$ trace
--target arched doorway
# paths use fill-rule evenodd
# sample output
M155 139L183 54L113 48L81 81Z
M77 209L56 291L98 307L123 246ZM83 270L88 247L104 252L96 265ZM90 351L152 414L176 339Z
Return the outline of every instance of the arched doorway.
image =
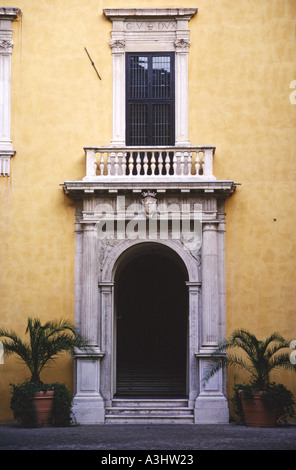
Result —
M135 250L132 255L127 258L118 271L115 280L116 328L116 396L135 397L178 397L186 395L186 377L188 350L188 315L186 277L186 271L175 253L165 247L158 247L153 244L143 250Z

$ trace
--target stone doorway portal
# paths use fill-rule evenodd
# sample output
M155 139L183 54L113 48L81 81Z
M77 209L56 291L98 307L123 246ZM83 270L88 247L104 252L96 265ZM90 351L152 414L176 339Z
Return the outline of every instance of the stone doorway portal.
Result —
M145 254L139 253L133 258L120 270L115 282L116 316L116 396L125 397L186 397L186 377L188 350L188 314L186 277L185 273L175 261L166 254L160 253L152 248L150 252Z
M225 389L225 371L220 371L208 384L203 384L203 376L210 361L213 349L223 334L225 326L224 253L225 220L224 201L213 196L197 198L196 194L185 196L191 208L198 200L203 209L202 244L199 250L190 250L182 239L175 239L169 230L166 238L145 239L115 238L97 239L96 221L101 219L96 211L97 203L102 197L87 196L87 192L82 196L85 210L77 213L76 250L77 273L76 298L76 322L83 333L89 337L92 345L92 352L76 351L75 370L75 393L73 405L78 422L88 424L120 421L120 414L125 413L124 420L149 422L151 407L157 415L165 409L169 414L169 422L174 422L177 412L182 414L185 408L191 415L191 423L215 423L228 422L229 415ZM180 359L181 366L182 397L163 395L158 382L150 380L149 384L157 383L156 394L146 387L137 398L133 389L130 396L118 397L120 383L118 371L123 370L119 360L129 356L137 359L147 377L148 367L143 367L145 354L140 355L133 338L140 338L143 347L145 334L151 332L151 325L143 324L154 308L152 301L156 299L156 305L161 305L163 298L172 300L168 307L170 312L176 312L175 307L184 292L185 313L181 327L176 326L176 316L166 314L166 321L157 325L157 333L161 333L163 347L153 349L151 339L146 346L146 357L157 359L158 374L162 372L159 364L166 366L174 364L174 372ZM140 308L135 308L133 316L125 329L120 327L121 306L133 300L140 302ZM168 206L180 199L184 203L184 195L159 193L159 199L164 198ZM142 321L139 327L135 328L137 311L142 311ZM129 197L126 204L140 199L136 190ZM103 201L116 205L114 193ZM186 341L182 342L180 333L186 324ZM119 338L124 330L128 339L121 345ZM152 275L152 262L156 262L156 274ZM125 363L135 375L136 369L131 367L126 358ZM149 289L158 293L154 296L148 295ZM120 300L120 283L124 294ZM143 290L134 288L137 282ZM143 410L148 402L147 415ZM155 322L159 317L151 315ZM137 418L127 417L135 413ZM151 279L156 279L155 284L151 284ZM128 383L136 383L130 379Z

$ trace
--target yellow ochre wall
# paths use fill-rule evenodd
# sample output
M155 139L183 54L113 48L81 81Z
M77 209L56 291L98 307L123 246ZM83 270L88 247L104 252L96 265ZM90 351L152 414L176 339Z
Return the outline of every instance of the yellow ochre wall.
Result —
M291 99L290 83L296 79L296 0L158 0L141 1L95 0L16 0L3 2L2 6L21 8L22 14L13 24L11 136L16 155L11 160L11 177L0 177L0 255L1 295L0 327L15 329L19 334L23 334L28 316L39 316L43 321L63 317L74 320L74 203L64 195L60 184L67 180L81 179L85 175L84 146L109 145L112 132L112 59L109 44L111 24L103 15L103 8L123 8L198 7L198 14L190 21L191 41L189 56L189 135L192 145L216 145L214 173L218 179L230 179L241 184L226 204L227 217L226 252L226 318L227 334L237 327L246 327L262 338L277 330L289 339L296 339L295 307L296 303L295 273L296 181L296 106ZM10 356L0 368L0 421L11 420L9 384L21 382L29 376L27 370L15 356ZM42 375L43 381L63 381L72 389L72 360L65 355ZM296 396L296 374L280 375ZM88 50L102 78L99 80L83 48Z

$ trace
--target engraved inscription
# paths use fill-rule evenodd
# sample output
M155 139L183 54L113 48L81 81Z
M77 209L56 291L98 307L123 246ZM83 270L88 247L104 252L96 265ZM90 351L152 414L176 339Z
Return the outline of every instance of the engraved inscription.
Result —
M162 31L160 30L166 31L175 30L177 26L176 22L173 22L166 21L162 22L127 22L125 25L126 30L129 31L149 31L153 30Z

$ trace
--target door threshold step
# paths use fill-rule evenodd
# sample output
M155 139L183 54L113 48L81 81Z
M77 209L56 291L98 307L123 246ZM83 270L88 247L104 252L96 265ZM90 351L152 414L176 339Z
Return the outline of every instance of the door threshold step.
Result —
M173 409L169 407L125 407L123 408L117 407L115 408L106 408L106 415L127 415L132 416L151 415L155 416L157 415L161 416L162 415L166 415L181 416L179 415L186 416L191 416L192 410L184 407L180 408L175 408Z
M143 418L135 417L105 417L105 424L162 424L194 424L194 417L179 418L159 417L141 417Z
M116 398L112 400L112 406L106 408L105 423L112 423L122 424L151 423L175 424L179 423L186 424L194 422L194 409L188 406L188 399L164 399L166 398L156 399L151 398L141 399L132 398L130 399Z
M123 408L132 407L151 407L155 408L162 407L178 408L183 407L188 407L188 399L179 399L161 398L163 399L155 398L116 398L112 400L112 408L119 407Z

